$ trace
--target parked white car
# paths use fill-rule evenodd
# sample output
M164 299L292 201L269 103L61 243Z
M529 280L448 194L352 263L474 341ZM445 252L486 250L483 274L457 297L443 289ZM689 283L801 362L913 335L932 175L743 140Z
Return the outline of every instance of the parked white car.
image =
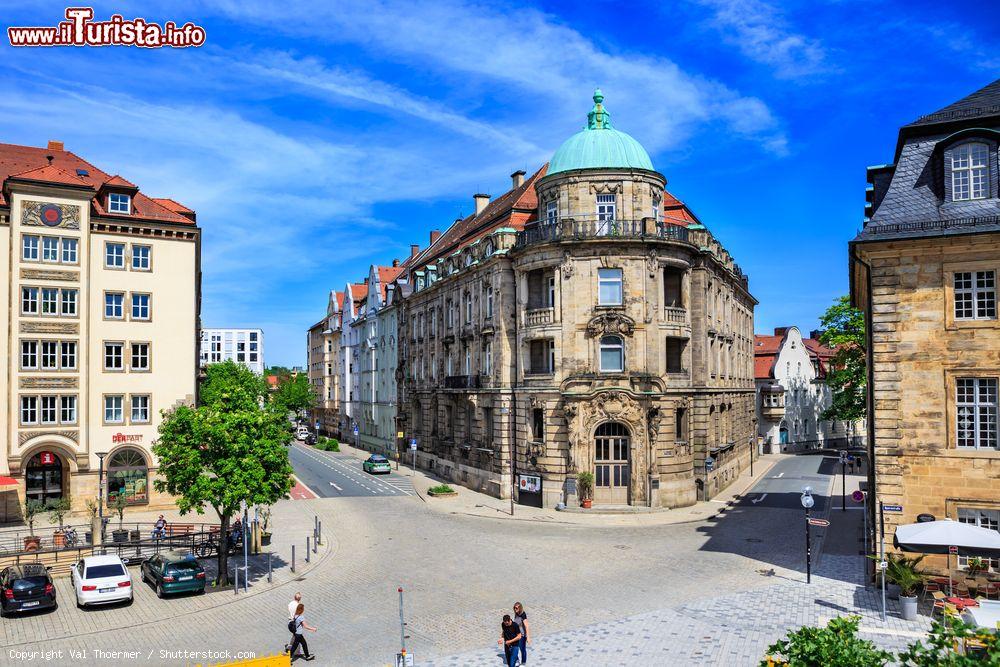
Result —
M78 606L112 603L126 601L132 602L133 596L131 576L126 566L119 557L111 555L85 557L75 564L71 571L71 577Z
M296 434L296 438L301 441L304 441L308 437L310 432L308 427L304 426L298 426Z

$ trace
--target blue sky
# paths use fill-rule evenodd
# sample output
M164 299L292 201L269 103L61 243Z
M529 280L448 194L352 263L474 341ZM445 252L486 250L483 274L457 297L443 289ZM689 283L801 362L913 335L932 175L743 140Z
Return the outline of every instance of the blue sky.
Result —
M366 275L368 265L406 256L410 243L426 245L429 232L472 210L472 193L503 194L515 169L533 170L584 123L593 87L601 86L616 126L643 142L671 192L690 205L750 274L758 332L793 323L808 331L829 303L847 290L846 244L862 223L866 166L891 161L898 127L1000 78L1000 4L987 2L696 0L688 2L543 2L535 4L452 2L318 2L233 0L216 2L94 3L97 20L116 12L161 23L193 21L207 29L207 44L197 49L74 48L0 50L0 141L39 146L54 138L107 171L121 173L152 196L170 196L196 209L204 234L204 325L264 327L268 364L303 365L305 330L324 313L327 292ZM65 4L5 1L4 25L53 25L61 19Z

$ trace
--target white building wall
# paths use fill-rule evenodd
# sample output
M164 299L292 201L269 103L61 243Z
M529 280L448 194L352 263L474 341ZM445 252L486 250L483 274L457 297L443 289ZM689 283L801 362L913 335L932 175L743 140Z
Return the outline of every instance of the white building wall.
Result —
M200 348L200 365L204 367L212 363L219 363L230 360L243 364L256 373L263 375L265 369L264 352L264 337L262 329L204 328L201 333Z

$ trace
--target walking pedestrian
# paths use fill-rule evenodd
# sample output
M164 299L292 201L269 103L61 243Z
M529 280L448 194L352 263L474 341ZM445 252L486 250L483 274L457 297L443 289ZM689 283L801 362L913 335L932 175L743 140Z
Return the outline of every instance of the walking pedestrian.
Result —
M517 664L518 646L520 640L522 636L518 625L514 623L509 615L504 615L502 620L501 629L501 637L498 643L504 648L505 664L506 667L513 667Z
M302 596L300 592L296 592L293 597L293 600L288 603L288 614L291 636L289 641L284 648L285 652L288 652L295 639L294 626L291 622L295 619L296 611L301 601Z
M521 603L517 601L513 608L514 614L513 621L518 627L521 633L521 638L517 646L520 652L520 664L525 665L527 661L527 652L526 648L530 641L530 629L526 614Z
M304 605L299 603L294 617L290 623L293 629L293 640L289 650L289 657L293 656L297 647L301 645L304 660L309 661L314 659L316 655L310 654L308 646L303 634L303 630L307 630L315 632L316 628L307 624L304 619Z

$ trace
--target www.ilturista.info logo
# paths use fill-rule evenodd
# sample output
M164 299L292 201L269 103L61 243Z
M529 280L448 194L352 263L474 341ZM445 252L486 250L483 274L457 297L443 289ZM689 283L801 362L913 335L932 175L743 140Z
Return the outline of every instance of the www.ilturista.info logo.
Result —
M147 21L142 18L124 19L122 15L114 14L106 21L93 21L94 12L92 7L70 7L65 10L66 20L53 27L9 27L7 31L11 46L20 47L89 46L131 46L147 48L172 47L176 48L197 47L205 43L206 36L205 29L190 22L178 27L175 22L169 21L161 25Z

